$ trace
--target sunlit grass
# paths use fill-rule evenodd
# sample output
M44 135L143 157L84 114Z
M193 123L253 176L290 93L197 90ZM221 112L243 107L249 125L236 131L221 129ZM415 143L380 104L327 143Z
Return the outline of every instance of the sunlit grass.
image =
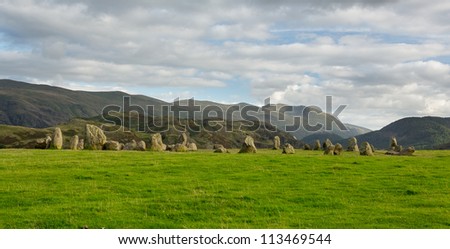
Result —
M257 154L216 154L209 151L190 153L163 153L143 152L0 150L0 228L80 228L84 226L91 228L450 228L450 151L419 151L412 157L387 156L380 153L373 157L364 157L348 152L341 156L325 156L315 151L299 151L294 155L282 155L280 151L259 150Z

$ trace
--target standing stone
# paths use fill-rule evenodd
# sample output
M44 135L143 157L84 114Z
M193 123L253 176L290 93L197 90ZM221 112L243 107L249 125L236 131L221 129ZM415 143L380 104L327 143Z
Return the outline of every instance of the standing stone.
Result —
M182 132L179 137L178 139L178 143L187 147L188 143L188 138L186 133L184 132Z
M361 155L369 156L373 156L374 154L372 150L372 149L371 145L367 142L364 142L361 149L360 154Z
M71 138L70 143L70 149L73 150L78 150L78 147L79 139L78 135L75 135Z
M240 153L256 153L257 151L256 147L254 143L254 139L252 137L248 136L246 136L246 137L239 152Z
M49 149L51 147L52 143L52 138L48 135L47 134L46 138L37 139L36 142L35 148L38 149Z
M53 148L59 150L61 150L63 146L63 138L62 134L61 129L57 127L54 132L53 139Z
M80 138L78 142L77 150L78 149L79 150L83 150L84 148L84 139L82 139Z
M151 136L151 143L150 150L153 151L157 151L161 152L166 150L166 146L162 141L162 137L160 133L156 133Z
M324 148L324 155L334 155L335 146L334 145L330 145Z
M279 150L281 145L280 138L279 136L275 136L273 142L274 144L273 149L275 150Z
M403 150L402 146L400 146L397 142L396 138L395 137L391 137L390 144L390 150L397 152L401 152Z
M146 143L143 141L141 141L137 143L136 150L141 151L146 151Z
M85 145L86 149L95 150L102 150L104 144L106 143L107 139L103 131L98 127L93 125L87 124L86 125L86 131L85 137L86 141Z
M316 140L314 146L313 150L320 150L321 148L320 140Z
M291 144L287 143L283 146L283 152L281 153L286 154L295 154L295 150L293 146Z
M349 144L347 150L348 151L359 152L359 148L357 143L357 139L354 137L353 137L348 140Z
M196 144L194 143L188 143L188 147L187 145L188 151L197 151L198 150Z
M228 151L223 145L219 144L215 144L214 147L214 152L217 153L228 153Z
M108 141L104 144L103 149L106 150L117 151L121 150L121 146L119 142L115 141Z
M137 146L137 142L134 140L133 140L130 142L125 144L123 150L136 150L138 145Z
M341 155L343 151L343 146L341 144L337 143L336 144L334 147L334 155Z
M326 151L327 147L328 147L333 145L331 141L329 140L331 139L326 139L324 143L323 142L323 146L322 146L324 151Z
M305 144L304 146L304 150L311 150L311 146L309 144Z

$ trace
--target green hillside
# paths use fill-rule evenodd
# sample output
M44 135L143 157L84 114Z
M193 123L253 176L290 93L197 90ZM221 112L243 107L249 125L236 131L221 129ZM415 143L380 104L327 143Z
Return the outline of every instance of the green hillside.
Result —
M411 118L406 118L393 122L380 130L357 136L359 142L367 141L371 143L377 148L384 149L389 147L390 139L392 136L396 137L399 144L404 146L413 146L417 149L434 149L445 148L445 145L450 143L450 118L432 117L409 117Z

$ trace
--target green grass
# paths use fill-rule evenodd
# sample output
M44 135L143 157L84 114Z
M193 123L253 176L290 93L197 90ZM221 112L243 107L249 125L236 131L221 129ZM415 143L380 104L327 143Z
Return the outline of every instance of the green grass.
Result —
M365 157L346 152L343 156L326 156L314 151L299 151L294 155L281 155L281 151L261 150L256 154L217 154L207 151L192 153L163 153L141 152L9 150L0 150L0 228L80 228L84 226L91 228L446 228L450 228L450 151L419 151L412 157L385 156L380 153L373 157Z

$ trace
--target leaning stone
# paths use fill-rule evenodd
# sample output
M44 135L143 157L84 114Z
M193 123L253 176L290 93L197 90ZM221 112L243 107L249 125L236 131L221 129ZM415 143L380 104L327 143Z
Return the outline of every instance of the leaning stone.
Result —
M186 146L188 145L188 138L186 133L184 132L182 132L179 137L178 139L178 143L183 145Z
M242 143L241 151L240 149L239 153L256 153L257 151L256 146L255 146L253 138L249 136L246 136L246 137L243 144Z
M275 150L279 150L281 145L280 138L279 136L275 136L273 142L274 144L273 149Z
M371 146L368 142L364 142L360 151L360 155L371 156L375 155L374 154Z
M70 143L70 149L73 150L77 150L78 148L79 139L78 135L75 135L71 138Z
M283 146L283 152L281 153L286 154L295 154L295 150L293 146L291 144L287 143Z

